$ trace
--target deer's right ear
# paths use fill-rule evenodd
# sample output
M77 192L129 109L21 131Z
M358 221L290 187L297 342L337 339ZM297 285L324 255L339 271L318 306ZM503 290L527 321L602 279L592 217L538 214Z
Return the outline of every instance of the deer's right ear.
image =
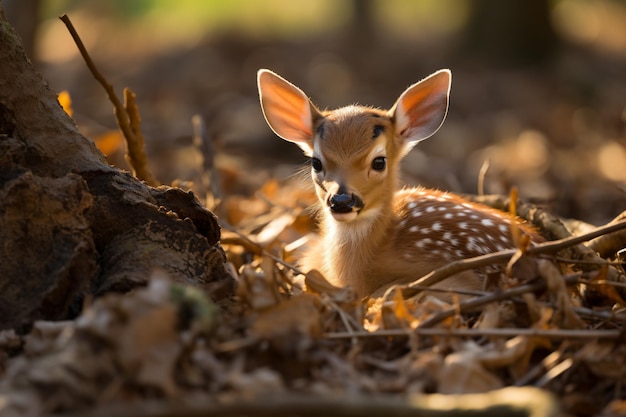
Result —
M262 110L266 121L270 127L278 136L299 146L308 157L313 155L313 127L314 119L322 117L318 110L310 101L304 92L297 87L273 72L262 68L257 74L258 88Z
M451 72L447 70L441 70L436 72L405 90L389 112L389 116L394 118L396 125L396 133L403 143L403 149L406 153L416 144L434 134L441 126L447 114L451 83Z

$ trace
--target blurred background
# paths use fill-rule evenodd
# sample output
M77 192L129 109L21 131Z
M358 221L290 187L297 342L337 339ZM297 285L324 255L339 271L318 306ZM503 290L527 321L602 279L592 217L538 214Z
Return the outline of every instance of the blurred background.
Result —
M518 186L522 199L545 206L556 214L602 224L626 209L626 2L614 0L416 0L263 0L108 0L3 0L4 12L23 38L30 57L56 92L69 91L75 119L86 136L94 140L113 164L127 168L123 159L124 145L117 132L112 108L102 88L92 77L59 16L68 14L95 62L121 97L122 87L130 87L137 95L151 168L162 184L177 180L197 183L202 168L197 150L192 143L192 116L200 115L215 146L214 158L220 174L221 189L225 195L251 195L272 177L284 182L306 161L297 147L276 138L263 121L256 90L256 70L269 67L303 89L320 108L332 108L353 103L389 108L404 88L440 68L451 68L453 75L451 106L447 121L437 135L419 145L404 161L405 182L460 192L476 193L479 172L487 160L484 192L507 194L512 186Z

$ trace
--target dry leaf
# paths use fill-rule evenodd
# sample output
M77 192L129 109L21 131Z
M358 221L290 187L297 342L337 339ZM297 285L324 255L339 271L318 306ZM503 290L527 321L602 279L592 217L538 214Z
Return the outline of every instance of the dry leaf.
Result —
M265 275L264 271L260 271L248 264L243 267L240 272L240 280L236 292L238 296L255 310L261 310L272 307L280 302L281 296L278 291L275 281Z
M512 375L516 378L527 372L529 362L532 354L537 347L549 348L551 345L549 340L537 337L518 336L506 341L503 347L497 347L492 344L484 347L476 356L476 360L489 369L510 368Z
M122 134L119 130L111 130L100 135L95 138L94 141L99 150L106 156L110 156L118 151L122 151L125 143L124 138Z
M66 90L62 90L64 91L59 92L58 97L57 96L59 103L68 116L73 117L72 100L70 95L68 91Z
M558 269L552 262L542 259L537 260L539 274L547 283L549 293L554 297L557 307L554 313L553 321L557 326L568 329L585 328L585 324L573 310L572 300L566 287L562 276Z
M503 382L495 375L489 371L477 360L477 356L480 352L479 347L475 347L470 350L450 354L445 358L443 366L437 378L439 392L443 394L452 394L475 393L485 392L500 388L504 386Z
M267 246L272 242L288 227L294 222L295 218L291 213L285 213L280 216L274 219L264 227L261 231L256 237L256 242L263 246Z
M592 277L591 282L592 280L593 289L603 295L609 300L621 306L626 306L626 303L619 293L614 285L607 284L608 266L605 266L600 269L596 275Z
M252 334L260 339L271 340L278 342L287 341L302 342L309 343L310 339L317 338L321 335L321 319L318 305L315 296L309 294L303 293L261 312L253 323L250 329Z

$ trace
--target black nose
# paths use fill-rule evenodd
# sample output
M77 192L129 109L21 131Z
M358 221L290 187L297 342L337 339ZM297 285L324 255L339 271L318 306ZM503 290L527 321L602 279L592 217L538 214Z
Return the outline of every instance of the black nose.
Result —
M346 213L351 212L354 208L358 208L358 200L354 195L350 194L341 193L332 195L328 201L328 205L333 212L340 213Z

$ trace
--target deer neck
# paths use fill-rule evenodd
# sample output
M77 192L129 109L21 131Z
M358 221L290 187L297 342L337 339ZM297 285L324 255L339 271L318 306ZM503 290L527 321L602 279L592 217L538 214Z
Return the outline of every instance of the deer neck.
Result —
M323 272L332 284L343 286L350 286L359 294L364 293L367 273L371 270L372 259L379 255L385 243L389 241L390 228L395 220L393 209L393 188L391 188L389 195L385 197L383 204L351 222L338 222L329 214L325 214L322 219L323 225L322 248L325 267Z

